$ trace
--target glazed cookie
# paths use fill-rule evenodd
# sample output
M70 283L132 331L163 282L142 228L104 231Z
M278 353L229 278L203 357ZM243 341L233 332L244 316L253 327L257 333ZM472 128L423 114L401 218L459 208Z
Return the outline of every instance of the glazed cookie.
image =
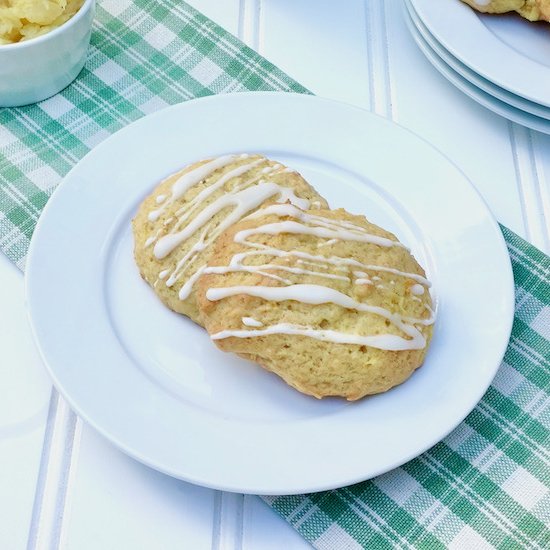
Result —
M343 210L304 210L289 204L272 204L264 207L231 227L217 240L208 265L198 281L197 298L204 325L218 347L253 360L278 375L299 391L317 397L342 396L350 400L385 391L407 379L423 362L432 333L433 314L428 282L422 269L408 250L390 233L370 223L362 216L352 215Z
M526 0L523 6L516 10L521 16L531 21L538 21L540 20L550 22L550 0Z
M539 20L550 21L550 0L461 0L482 13L491 13L498 14L515 11L525 18L531 21L537 21Z
M298 173L260 155L227 155L197 162L168 177L143 201L132 223L134 236L134 256L142 276L153 288L161 300L170 308L200 323L195 298L194 285L210 256L212 244L224 230L268 201L288 202L306 208L326 207L326 203Z

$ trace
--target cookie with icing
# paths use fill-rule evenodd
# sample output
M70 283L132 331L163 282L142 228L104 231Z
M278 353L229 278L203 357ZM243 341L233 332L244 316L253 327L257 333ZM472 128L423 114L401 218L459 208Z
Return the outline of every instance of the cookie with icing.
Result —
M142 276L151 286L164 304L173 310L186 315L200 324L194 290L196 281L209 260L212 247L219 235L229 227L268 201L295 204L304 208L326 207L326 202L298 173L261 155L231 154L198 162L186 167L162 181L151 194L142 202L132 223L134 238L134 256Z
M484 13L500 14L515 11L523 17L531 21L550 21L550 0L461 0L478 11Z
M369 222L362 216L353 215L343 210L304 210L291 204L273 204L263 207L226 230L217 241L208 264L198 280L197 297L204 325L219 348L253 360L281 377L290 385L302 392L317 397L340 396L354 401L366 395L383 392L404 381L423 363L431 336L434 316L428 281L423 270L408 250L392 234Z

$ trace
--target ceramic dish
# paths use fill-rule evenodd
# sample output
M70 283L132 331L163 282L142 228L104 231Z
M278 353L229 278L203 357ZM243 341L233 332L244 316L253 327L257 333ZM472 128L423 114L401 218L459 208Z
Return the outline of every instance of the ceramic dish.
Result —
M174 106L133 123L96 147L69 173L50 200L36 228L27 265L26 284L28 308L35 339L57 388L81 417L126 453L165 473L204 486L247 493L280 494L311 492L352 484L395 468L437 443L471 411L493 379L508 342L513 315L513 281L508 253L497 223L469 181L448 159L419 137L389 121L354 107L306 95L255 92L208 97ZM191 161L228 152L261 152L299 170L334 207L345 207L394 232L413 252L433 282L438 318L433 341L424 365L406 383L386 393L351 403L338 399L318 400L302 395L256 365L217 350L201 327L166 309L140 278L133 259L130 221L138 205L159 180Z
M415 12L409 0L404 0L411 18L417 30L431 49L452 69L482 91L511 106L532 115L543 118L550 121L550 108L545 107L534 102L529 101L498 86L478 74L470 69L447 51L430 33L422 21ZM548 30L550 34L550 25Z
M0 45L0 107L21 106L41 101L59 92L71 83L80 72L85 64L95 10L95 0L85 0L83 5L75 15L62 25L47 33L27 41L4 45Z
M434 51L415 25L407 9L405 15L408 27L416 43L427 59L444 77L466 95L481 105L499 115L513 122L543 133L550 134L550 120L545 119L516 108L509 104L501 101L492 95L483 91L458 73L444 60Z
M438 1L428 0L410 0L414 9L429 31L442 46L473 71L498 86L526 99L550 108L550 42L548 38L550 23L532 23L514 14L495 16L480 14L459 0Z

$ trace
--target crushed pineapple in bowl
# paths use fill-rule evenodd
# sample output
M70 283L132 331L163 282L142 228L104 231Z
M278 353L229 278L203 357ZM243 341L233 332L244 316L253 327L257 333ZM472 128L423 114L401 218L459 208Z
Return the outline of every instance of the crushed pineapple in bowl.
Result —
M0 0L0 44L9 44L34 38L50 31L60 26L74 16L82 6L84 0Z
M0 0L0 107L18 106L38 102L59 92L74 80L84 65L90 38L95 5L95 0Z

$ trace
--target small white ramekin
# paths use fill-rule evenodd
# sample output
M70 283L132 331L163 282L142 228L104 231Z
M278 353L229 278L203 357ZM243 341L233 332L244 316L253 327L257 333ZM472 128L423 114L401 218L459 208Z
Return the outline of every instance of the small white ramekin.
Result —
M38 102L59 92L73 81L82 69L85 62L91 34L92 23L95 11L95 0L85 0L79 11L70 19L59 27L45 34L29 40L12 44L0 45L0 107L20 106Z

